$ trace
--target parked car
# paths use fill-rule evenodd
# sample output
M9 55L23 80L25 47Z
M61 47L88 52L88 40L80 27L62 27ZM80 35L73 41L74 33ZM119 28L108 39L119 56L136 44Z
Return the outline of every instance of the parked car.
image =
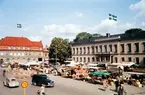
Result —
M43 74L36 74L32 76L32 85L39 85L37 86L45 85L47 87L54 87L55 84L54 81L53 81L50 79L49 78L47 75Z
M17 79L14 77L10 76L6 76L6 77L3 82L4 86L11 87L19 87L19 83Z
M6 63L4 63L0 66L3 68L7 68L8 66L8 64Z

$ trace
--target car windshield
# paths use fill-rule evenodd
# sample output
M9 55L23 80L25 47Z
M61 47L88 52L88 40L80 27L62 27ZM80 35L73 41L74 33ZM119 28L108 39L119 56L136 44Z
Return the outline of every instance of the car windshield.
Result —
M44 79L49 79L49 77L47 76L41 76L43 80Z
M16 81L16 79L11 79L11 81Z
M98 64L97 67L105 67L105 64Z

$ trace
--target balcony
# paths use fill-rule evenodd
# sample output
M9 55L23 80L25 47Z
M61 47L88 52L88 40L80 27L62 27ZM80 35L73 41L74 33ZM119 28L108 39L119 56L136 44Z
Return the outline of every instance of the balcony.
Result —
M96 52L93 54L98 55L109 55L113 53L111 52Z

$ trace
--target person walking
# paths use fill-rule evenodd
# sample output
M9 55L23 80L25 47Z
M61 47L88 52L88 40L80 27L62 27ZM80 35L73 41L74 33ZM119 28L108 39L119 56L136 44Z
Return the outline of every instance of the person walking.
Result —
M108 87L108 80L105 78L104 77L103 84L103 85L104 90L105 92Z
M115 81L115 90L117 93L119 85L121 85L120 79L117 79L117 81Z
M3 70L3 77L7 76L6 75L6 70Z
M45 95L45 86L43 84L40 89L40 95Z
M121 83L118 87L118 95L124 95L124 91L125 93L124 88Z

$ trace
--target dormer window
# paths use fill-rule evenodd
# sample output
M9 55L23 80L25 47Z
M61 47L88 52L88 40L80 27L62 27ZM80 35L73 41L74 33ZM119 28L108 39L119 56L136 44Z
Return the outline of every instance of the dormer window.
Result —
M30 50L29 46L27 49Z
M11 49L11 47L8 47L8 49Z
M23 47L23 51L25 48L26 47Z

